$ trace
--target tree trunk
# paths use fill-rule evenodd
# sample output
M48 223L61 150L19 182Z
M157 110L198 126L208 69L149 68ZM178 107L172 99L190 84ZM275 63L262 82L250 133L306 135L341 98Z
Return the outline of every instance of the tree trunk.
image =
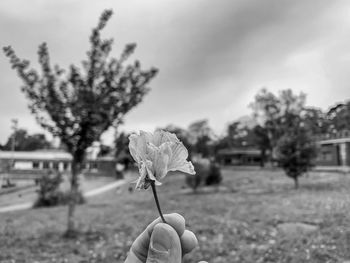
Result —
M67 237L71 238L76 236L75 222L74 217L76 202L79 184L78 186L78 177L80 170L80 163L79 163L73 158L71 170L71 185L69 203L68 208L67 229L65 235Z
M266 155L266 149L264 148L261 149L260 158L261 158L260 161L260 167L265 167Z
M293 180L294 178L294 183L295 189L298 189L299 188L299 184L298 177L294 177Z

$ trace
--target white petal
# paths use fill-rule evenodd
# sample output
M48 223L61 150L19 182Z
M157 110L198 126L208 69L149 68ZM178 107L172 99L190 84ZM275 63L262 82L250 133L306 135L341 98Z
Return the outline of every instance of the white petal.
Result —
M169 142L179 142L179 140L176 136L175 134L166 131L160 130L158 130L154 132L153 139L151 142L156 146L158 147L164 143Z
M171 142L173 143L167 143L168 148L164 151L168 154L169 158L168 167L168 171L181 171L190 174L195 174L195 171L193 166L192 163L186 160L188 156L188 152L185 146L180 142L174 142L176 143Z
M144 137L145 142L148 143L150 142L153 143L153 139L154 135L152 133L148 132L147 132L140 130L140 135L143 139Z
M193 175L196 174L195 169L194 171L194 167L192 163L193 162L187 161L186 161L181 165L183 166L178 166L176 170L179 171L189 174ZM174 170L168 170L171 171L176 171Z
M147 147L146 141L144 137L136 134L133 134L129 136L129 149L130 153L134 160L138 163L142 162L141 161L146 159L146 149L147 151L146 145Z
M155 181L159 180L166 176L167 172L167 166L169 158L169 156L163 152L157 147L151 144L147 144L147 158L148 160L152 160L152 168L150 168L147 164L147 171L153 175ZM149 176L152 180L151 176Z

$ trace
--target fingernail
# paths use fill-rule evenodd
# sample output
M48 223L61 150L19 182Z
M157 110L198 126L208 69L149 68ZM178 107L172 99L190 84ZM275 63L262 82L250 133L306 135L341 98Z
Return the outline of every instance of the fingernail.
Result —
M159 223L154 227L151 238L151 245L152 249L153 249L160 252L168 252L171 248L171 236L168 229L169 226L163 223Z

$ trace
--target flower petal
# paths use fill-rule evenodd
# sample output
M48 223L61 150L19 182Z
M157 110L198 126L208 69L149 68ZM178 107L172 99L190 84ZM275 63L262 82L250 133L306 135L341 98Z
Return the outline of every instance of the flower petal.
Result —
M146 149L147 144L144 136L139 135L135 134L133 134L129 136L129 149L130 153L134 160L138 163L142 162L141 161L146 159L146 153L147 147Z
M147 156L148 160L152 160L152 169L148 169L150 174L151 172L157 182L158 181L167 175L167 168L169 157L169 156L162 151L162 149L157 147L152 144L148 144L147 147Z
M155 176L155 172L154 170L153 163L151 161L147 161L146 163L147 179L149 181L154 181L156 185L161 185L161 181L160 183ZM149 186L148 184L147 189Z
M165 177L168 171L176 171L176 170L191 174L195 174L194 168L191 162L187 162L188 152L187 150L183 145L176 136L177 135L162 130L158 130L154 134L142 131L138 134L133 134L129 136L129 149L132 156L139 166L139 170L140 176L137 181L136 188L139 189L147 189L153 180L157 186L161 184L160 180Z
M186 160L188 156L188 152L183 143L179 142L173 142L167 144L168 148L164 151L169 157L168 167L168 171L179 171L190 174L195 174L195 171L192 163Z
M140 130L140 135L143 139L144 137L145 142L147 143L152 142L153 144L153 139L154 135L152 133L148 132L147 132Z
M175 134L162 130L158 130L156 131L155 131L152 139L153 140L149 142L153 143L156 146L158 147L164 143L169 142L179 142L179 140Z

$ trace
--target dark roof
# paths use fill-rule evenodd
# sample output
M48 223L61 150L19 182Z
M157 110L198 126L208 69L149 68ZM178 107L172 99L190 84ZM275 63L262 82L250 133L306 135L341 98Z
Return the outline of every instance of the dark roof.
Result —
M260 155L261 153L259 149L255 148L229 148L225 149L222 149L218 151L218 154L221 155L240 155L238 154L247 155Z

